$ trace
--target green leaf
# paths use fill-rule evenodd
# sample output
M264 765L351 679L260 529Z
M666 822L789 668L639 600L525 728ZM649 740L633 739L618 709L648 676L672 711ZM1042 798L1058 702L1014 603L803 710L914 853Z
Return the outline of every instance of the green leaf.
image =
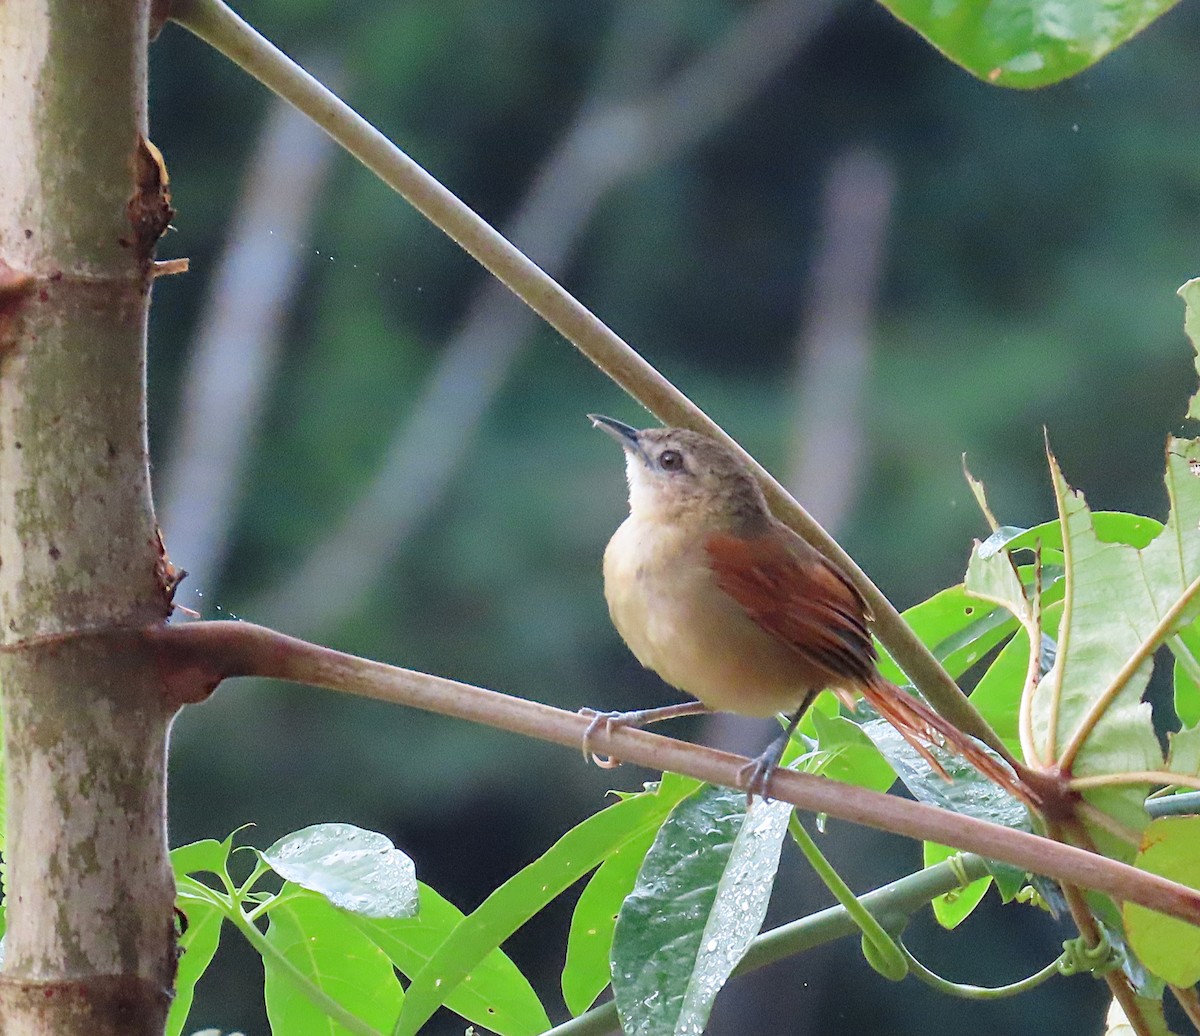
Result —
M1029 830L1029 815L1024 805L979 773L968 763L957 756L936 747L931 749L951 780L937 774L890 723L880 718L871 718L862 723L862 728L891 765L913 796L923 802L1012 828ZM866 705L859 704L860 713L866 714Z
M1200 277L1188 281L1177 291L1185 303L1185 315L1184 328L1196 354L1194 362L1196 371L1200 375ZM1190 399L1186 415L1190 419L1200 419L1200 389Z
M884 5L899 19L912 27L947 57L984 81L1007 87L1032 88L1059 82L1088 68L1173 6L1176 0L1148 0L1098 3L1094 0L883 0Z
M1103 543L1120 543L1140 549L1147 547L1164 529L1163 523L1154 518L1123 512L1091 511L1093 528L1097 538ZM1057 518L1027 530L1007 540L1004 544L1009 552L1034 549L1040 546L1043 551L1063 551L1062 524Z
M1008 549L995 549L995 537L981 543L976 543L969 559L963 587L972 598L1000 605L1023 623L1028 623L1032 615L1031 604L1024 585Z
M1035 761L1048 765L1063 760L1075 777L1161 769L1164 764L1147 705L1141 701L1157 646L1195 618L1200 572L1200 481L1188 473L1188 458L1200 453L1197 443L1169 440L1166 481L1172 505L1167 527L1142 550L1099 540L1083 496L1069 487L1051 455L1050 464L1065 538L1066 592L1055 665L1034 691L1032 701ZM1138 788L1129 788L1127 796L1139 794Z
M230 843L217 841L213 839L206 839L172 849L170 856L171 864L176 876L205 872L219 875L227 873Z
M1200 726L1194 726L1168 734L1169 748L1167 768L1173 773L1200 776Z
M610 981L610 955L614 928L622 903L633 889L642 863L658 831L649 829L645 834L614 851L595 872L577 902L572 918L567 945L566 959L561 978L564 1001L573 1015L578 1015L589 1008Z
M993 646L1011 633L1016 624L1000 609L983 606L960 585L946 589L904 612L902 616L913 631L931 650L954 677L962 674ZM880 672L890 681L899 684L906 683L905 675L879 643Z
M997 655L978 682L969 698L983 717L1013 753L1021 757L1020 730L1020 706L1030 666L1028 633L1022 627ZM1039 670L1042 675L1053 665L1057 645L1050 635L1056 630L1061 614L1062 602L1048 604L1041 616L1041 652L1039 658Z
M815 712L813 718L820 748L819 755L820 763L815 772L831 779L885 793L896 780L896 772L859 725L844 717Z
M972 882L964 888L939 896L931 902L936 919L943 928L953 929L963 922L974 910L982 900L992 883L992 877L989 875ZM928 868L959 854L960 850L955 849L931 842L925 842L923 848L924 867Z
M976 685L970 696L971 701L1010 751L1020 754L1019 718L1021 699L1029 666L1029 641L1027 632L1022 628L998 654Z
M708 786L676 806L648 853L634 889L622 907L614 934L612 954L613 988L625 1036L672 1036L702 1032L717 994L759 930L764 917L792 807L785 803L758 800L747 813L744 792Z
M492 949L445 1000L445 1006L467 1020L504 1036L532 1036L549 1028L549 1020L535 992L515 964L500 949ZM424 967L464 916L460 910L427 885L419 884L420 907L415 917L405 919L369 918L349 913L348 918L383 951L402 974L411 978Z
M319 893L340 908L369 917L407 918L419 908L414 865L408 856L396 848L386 836L347 824L328 823L310 826L281 838L261 855L278 874L295 884Z
M366 1025L385 1033L391 1028L400 1009L404 995L389 958L353 925L348 915L334 907L323 895L302 891L286 884L276 904L270 909L266 943L306 979ZM264 997L272 1032L278 1036L342 1036L352 1031L328 1016L298 989L293 975L272 954L264 954Z
M1200 723L1200 623L1194 622L1178 633L1169 643L1174 656L1174 703L1177 716L1186 728Z
M1128 902L1122 908L1128 941L1142 963L1164 981L1186 988L1200 980L1200 929L1188 923ZM1136 867L1195 888L1200 888L1200 816L1172 816L1154 819L1144 830L1141 846L1134 861Z
M175 994L171 1004L165 1031L166 1036L178 1036L183 1032L194 997L195 986L209 965L218 947L224 914L216 905L188 899L180 906L187 918L187 927L179 941L179 960L175 983Z
M658 826L676 803L699 787L699 782L672 774L664 774L662 781L654 790L623 800L597 813L563 835L547 852L503 884L457 926L411 983L395 1031L395 1036L413 1036L480 961L559 894L609 856L614 850Z

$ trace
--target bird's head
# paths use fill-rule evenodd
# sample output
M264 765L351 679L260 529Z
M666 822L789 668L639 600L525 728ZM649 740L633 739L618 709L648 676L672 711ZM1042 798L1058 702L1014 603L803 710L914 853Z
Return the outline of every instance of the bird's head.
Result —
M769 511L759 483L747 465L732 449L706 435L680 428L654 428L638 430L612 418L588 414L594 425L614 438L625 451L631 513L638 519L656 519L714 531L731 531L749 534L760 531L769 520Z

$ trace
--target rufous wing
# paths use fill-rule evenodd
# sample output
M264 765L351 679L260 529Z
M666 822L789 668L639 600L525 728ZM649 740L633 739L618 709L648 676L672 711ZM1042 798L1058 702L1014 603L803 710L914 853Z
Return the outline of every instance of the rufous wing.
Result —
M775 525L765 534L748 538L722 532L710 535L704 546L718 587L736 601L759 626L785 643L802 656L827 687L856 689L870 681L876 671L876 655L866 621L867 608L857 589L831 563L788 530Z
M1026 802L1034 803L1032 794L1007 765L988 754L974 739L963 733L923 702L883 679L877 670L877 658L867 625L867 606L856 588L834 565L788 530L775 527L757 538L715 533L706 542L707 554L718 586L741 606L758 625L793 648L811 667L823 686L842 691L859 690L870 703L940 775L948 776L928 746L938 744L955 752L990 779Z

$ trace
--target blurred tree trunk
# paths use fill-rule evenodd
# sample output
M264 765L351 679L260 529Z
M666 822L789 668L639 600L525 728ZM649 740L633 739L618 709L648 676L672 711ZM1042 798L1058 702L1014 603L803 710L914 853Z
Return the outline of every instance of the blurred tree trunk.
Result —
M0 5L0 640L8 804L5 959L0 984L0 1032L13 1034L161 1034L175 971L173 888L164 839L166 734L175 709L134 630L162 621L169 612L172 576L157 533L149 490L144 397L145 337L154 245L170 217L161 162L145 140L147 50L150 0L8 0Z

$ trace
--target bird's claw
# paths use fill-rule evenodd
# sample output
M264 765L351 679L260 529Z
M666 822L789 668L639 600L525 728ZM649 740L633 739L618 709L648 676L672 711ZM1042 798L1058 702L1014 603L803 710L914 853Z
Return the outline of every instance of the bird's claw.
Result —
M769 794L770 783L778 764L776 759L770 758L767 752L744 764L738 771L738 788L745 788L747 809L753 805L753 799L757 795L766 803L772 801Z
M630 718L636 714L617 711L601 712L588 708L579 709L579 714L586 717L590 716L591 720L581 739L581 747L584 758L602 769L615 769L621 765L621 760L611 756L600 755L591 748L591 741L598 731L602 730L606 736L611 735L614 726L629 725L634 721Z
M747 807L752 805L754 796L759 796L765 803L770 801L770 785L792 733L790 729L773 742L763 752L746 763L738 770L738 786L746 790Z

